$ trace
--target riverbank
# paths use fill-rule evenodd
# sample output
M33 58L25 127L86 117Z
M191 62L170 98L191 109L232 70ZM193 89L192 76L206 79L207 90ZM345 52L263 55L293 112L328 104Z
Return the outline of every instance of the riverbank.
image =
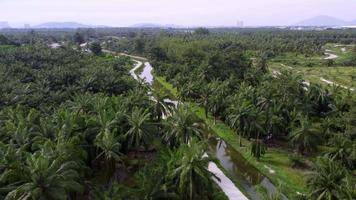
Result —
M250 147L250 142L242 138L242 143L244 148L239 147L239 138L237 134L228 126L222 121L218 120L214 124L214 119L210 113L206 119L204 109L195 103L189 103L199 117L204 120L217 135L233 147L237 151L241 153L244 158L259 170L267 177L277 186L280 186L281 191L290 199L295 199L297 192L301 193L305 193L307 192L305 176L304 172L290 167L289 155L291 155L291 152L273 148L269 148L265 156L258 161L250 154L250 149L246 147ZM164 77L155 76L155 80L157 81L174 96L177 97L178 91L170 83L166 81Z

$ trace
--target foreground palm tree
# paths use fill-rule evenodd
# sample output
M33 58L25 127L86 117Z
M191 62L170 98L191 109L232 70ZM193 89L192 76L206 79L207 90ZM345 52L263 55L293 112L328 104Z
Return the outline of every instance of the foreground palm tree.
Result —
M343 167L337 162L331 160L331 159L324 157L326 158L320 158L318 159L313 173L309 179L308 184L311 190L310 195L312 199L325 200L352 199L352 187L356 187L352 185L350 189L347 177L348 175L347 170Z
M58 159L53 160L40 154L35 154L29 156L26 161L24 169L26 172L19 182L18 181L19 185L6 196L5 200L25 200L30 199L53 200L66 200L70 192L78 192L82 191L82 187L78 181L80 177L77 171L77 164L72 161L65 161Z
M106 129L106 131L102 134L98 135L95 142L95 145L100 148L101 152L97 157L96 159L103 157L105 158L108 169L114 169L115 165L115 162L122 162L122 159L123 155L120 151L121 147L120 141L120 137L115 135L116 130L112 131Z
M190 109L188 105L183 105L179 106L173 115L167 119L167 132L163 135L163 139L172 146L177 146L184 143L187 144L191 141L194 136L200 139L203 137L202 135L204 127L202 120L197 117Z
M150 117L151 117L150 113L146 110L141 109L142 108L137 108L137 107L133 109L131 114L127 116L128 123L130 127L125 136L128 138L128 142L130 147L138 147L141 145L145 145L145 147L148 143L148 139L151 138L151 132Z
M218 178L212 173L208 169L208 165L212 160L211 158L205 155L204 143L193 140L190 145L184 144L180 147L176 153L175 159L178 161L176 167L173 171L172 176L176 182L180 196L184 199L187 199L191 200L196 199L200 199L204 196L210 196L212 195L211 191L213 191L213 184L212 177Z

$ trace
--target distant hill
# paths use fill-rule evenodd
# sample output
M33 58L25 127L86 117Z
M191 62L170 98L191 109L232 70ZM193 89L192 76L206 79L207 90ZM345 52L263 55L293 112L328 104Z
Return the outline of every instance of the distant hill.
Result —
M5 28L10 28L9 24L7 23L9 22L4 21L0 21L0 29Z
M295 24L292 25L294 26L341 26L350 24L350 22L347 22L343 20L334 17L322 15L321 16L317 16L309 19L307 19Z
M74 29L79 28L94 28L107 27L105 26L96 26L83 24L75 22L48 22L41 24L32 27L35 28L49 28L53 29L60 28L70 28Z

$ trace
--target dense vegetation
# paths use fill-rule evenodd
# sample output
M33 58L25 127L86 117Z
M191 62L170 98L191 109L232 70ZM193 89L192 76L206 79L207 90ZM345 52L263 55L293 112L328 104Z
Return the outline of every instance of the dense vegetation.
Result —
M225 199L224 195L219 194L212 179L213 175L206 169L211 158L203 157L205 146L200 130L198 121L187 107L182 106L175 110L161 99L154 101L147 95L147 88L137 83L129 74L132 64L130 58L104 55L97 56L83 53L67 48L52 49L37 44L20 46L0 46L1 93L0 126L0 199L156 199ZM161 115L170 111L171 117L162 120ZM184 121L184 124L179 123L176 119Z
M267 50L272 50L273 54L292 53L318 55L323 43L310 45L315 49L308 48L308 43L296 42L308 50L288 48L288 43L278 43L283 37L274 36L271 44L260 42L264 48L245 47L239 44L241 40L214 36L197 34L184 37L161 37L154 44L149 53L157 74L164 77L178 89L178 99L195 102L205 109L206 116L210 112L215 118L223 121L236 131L236 135L246 138L250 141L251 153L259 160L266 152L266 147L271 147L295 153L290 159L293 167L304 168L314 171L308 182L309 194L311 199L351 199L355 197L355 178L352 174L356 163L356 145L355 140L356 122L356 97L354 92L338 88L329 88L313 83L307 85L301 76L287 71L269 73L267 60L269 56ZM256 57L250 61L249 56L252 50L258 50L263 53L255 53ZM310 40L316 40L323 34L312 37ZM316 161L314 166L310 161Z
M300 31L273 29L210 29L200 28L195 31L188 29L129 29L98 29L19 31L10 31L0 36L0 156L5 159L0 160L0 199L216 199L225 199L212 180L213 174L207 170L208 163L215 158L205 156L206 144L204 130L217 124L228 128L217 134L246 157L245 149L256 160L248 160L260 170L259 163L274 165L271 160L263 160L271 151L273 156L284 156L281 162L284 168L292 169L298 178L278 175L269 177L275 185L281 184L281 190L290 199L355 199L356 131L356 93L344 88L326 86L285 68L270 68L270 65L284 64L294 67L332 67L337 64L354 69L356 58L356 47L338 61L321 61L326 48L332 48L334 43L353 46L356 42L356 32L352 30ZM132 79L128 73L134 63L127 57L116 57L104 54L102 49L148 57L163 85L152 93L153 98L148 95L150 89ZM176 108L164 99L168 96L176 96L183 103ZM62 48L50 49L46 46L54 42L61 43ZM163 86L176 89L173 94L166 94ZM193 111L192 107L198 107L204 111L202 115ZM84 42L89 49L85 50L80 46ZM306 194L296 194L296 189ZM231 129L233 134L227 135Z

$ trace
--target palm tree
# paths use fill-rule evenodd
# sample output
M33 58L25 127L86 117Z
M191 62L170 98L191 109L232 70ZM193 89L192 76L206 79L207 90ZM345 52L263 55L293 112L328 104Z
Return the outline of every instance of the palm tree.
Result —
M130 189L124 186L115 183L108 188L107 189L102 187L95 188L90 194L91 198L91 199L100 200L113 200L113 199L117 200L121 200L128 199L128 189Z
M154 106L154 114L159 122L162 117L163 116L167 116L170 112L174 106L174 104L173 103L166 100L166 99L170 98L169 97L161 92L157 91L153 91L151 101L153 102Z
M190 109L188 105L183 104L179 106L173 114L173 115L168 118L166 123L167 131L163 137L165 141L173 147L183 143L187 144L191 141L193 137L198 137L196 138L202 139L202 134L204 130L204 125L201 119L198 118Z
M211 89L210 85L206 85L205 83L202 83L202 86L201 93L199 101L202 106L203 106L205 113L205 117L208 118L209 101L211 93L212 93L212 87Z
M77 171L77 164L72 161L64 161L60 159L56 159L52 160L40 154L34 154L28 156L24 169L26 172L21 178L21 180L16 188L7 194L5 200L14 200L20 199L24 200L28 199L59 200L65 200L68 198L69 192L82 192L82 186L78 181L80 177Z
M228 120L229 122L231 127L238 131L239 135L240 145L241 147L241 137L243 136L247 136L250 138L254 138L259 139L260 135L265 133L265 130L262 124L265 120L264 117L263 112L256 108L251 102L247 100L243 100L236 105L231 107L231 113L233 113L228 116Z
M145 200L166 199L179 199L177 194L175 193L174 188L176 188L176 186L170 183L172 182L168 181L167 180L165 176L166 176L167 171L161 171L160 167L155 166L151 168L147 168L143 171L138 172L137 174L138 190L134 193L138 200L139 199ZM167 163L162 163L163 159L160 164L164 165ZM169 162L172 160L163 160Z
M71 104L71 109L77 113L77 115L81 114L82 113L86 114L87 113L93 109L93 99L91 95L86 94L84 95L82 94L78 94L74 96L73 102L69 103Z
M332 147L328 149L327 155L334 161L338 161L342 163L342 164L350 169L353 169L355 161L356 161L356 143L352 141L352 138L347 135L336 135L330 142L331 146Z
M317 148L318 143L320 143L320 139L321 139L319 134L320 132L318 128L312 125L312 124L307 117L303 117L299 119L299 126L294 128L290 134L289 136L290 142L291 142L297 147L298 153L302 154L306 151L310 151Z
M107 164L107 168L111 170L115 168L115 162L122 162L122 160L123 154L120 152L121 146L120 142L121 138L120 136L116 136L115 132L116 132L115 128L112 132L108 129L107 128L104 133L98 135L95 141L95 145L102 151L96 158L97 159L103 156L104 156Z
M125 135L128 139L129 146L134 147L138 147L142 144L146 146L148 143L148 139L151 138L152 128L150 121L151 114L146 110L144 110L140 108L135 107L132 111L130 115L127 115L128 125L129 123L130 128Z
M268 70L268 58L266 53L261 53L261 54L257 60L257 68L263 72L264 73L266 73Z
M259 161L262 156L266 153L266 146L263 141L259 139L256 139L252 142L251 147L251 154Z
M193 139L190 145L185 144L181 146L176 153L175 159L177 163L176 164L176 168L173 170L171 175L175 181L177 185L180 196L184 199L202 199L202 197L211 196L212 194L213 182L212 177L217 178L213 173L208 170L208 165L212 160L210 157L206 156L203 142L197 142Z
M312 174L308 180L308 185L311 191L310 195L312 199L324 200L352 199L351 194L353 189L349 189L347 176L348 176L347 170L338 163L326 157L321 157L323 158L318 158L315 168Z
M249 124L249 119L250 119L249 115L251 112L253 108L253 105L248 101L242 101L244 102L239 102L239 105L235 107L232 107L232 111L229 113L233 113L228 116L228 120L231 127L237 131L239 135L239 142L240 148L242 145L242 139L241 141L242 136L247 134L247 132Z

